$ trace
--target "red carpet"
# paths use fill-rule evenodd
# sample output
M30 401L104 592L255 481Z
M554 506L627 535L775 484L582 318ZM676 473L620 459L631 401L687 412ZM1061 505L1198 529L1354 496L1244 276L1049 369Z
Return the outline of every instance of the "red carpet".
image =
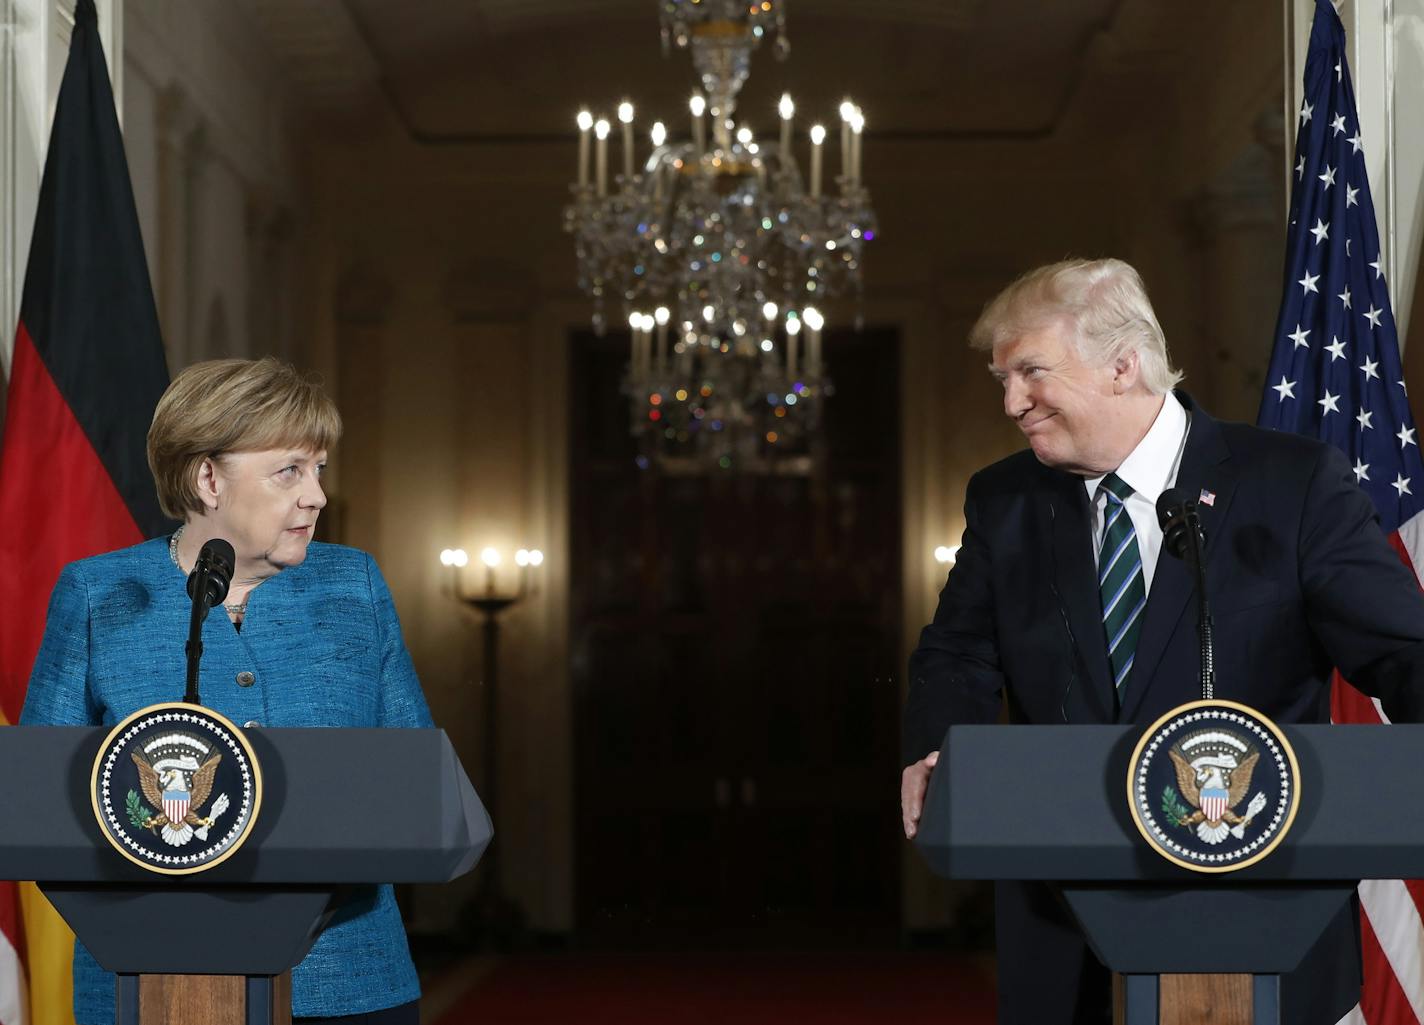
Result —
M498 959L484 972L472 972L472 987L426 1025L643 1025L789 1025L800 1022L833 1025L894 1022L898 1025L993 1025L995 1003L989 961L942 953L851 952L792 954L611 954L525 955Z

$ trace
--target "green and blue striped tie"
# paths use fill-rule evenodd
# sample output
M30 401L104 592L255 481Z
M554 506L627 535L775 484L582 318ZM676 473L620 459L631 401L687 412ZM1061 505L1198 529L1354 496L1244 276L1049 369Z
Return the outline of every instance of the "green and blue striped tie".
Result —
M1099 583L1105 631L1115 687L1120 694L1131 671L1146 598L1146 590L1140 551L1132 521L1123 504L1134 490L1112 472L1102 480L1099 491L1106 495L1105 517L1106 523L1098 561Z

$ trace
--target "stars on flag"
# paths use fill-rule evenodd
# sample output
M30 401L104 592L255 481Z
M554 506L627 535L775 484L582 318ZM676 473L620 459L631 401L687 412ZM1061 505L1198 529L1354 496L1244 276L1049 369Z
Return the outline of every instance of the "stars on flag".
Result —
M1272 354L1258 416L1260 426L1314 437L1341 452L1354 472L1356 485L1369 497L1385 533L1397 536L1401 526L1424 512L1424 494L1414 495L1412 481L1424 478L1424 462L1405 395L1398 341L1379 255L1381 247L1348 64L1345 30L1332 4L1315 3L1293 162L1297 172L1292 182L1283 283ZM1388 959L1366 953L1366 997L1385 1004L1403 987L1418 989L1410 972L1396 973ZM1301 395L1327 396L1319 401L1271 401L1275 380L1294 386ZM1333 344L1310 347L1292 344L1291 326ZM1424 944L1411 938L1399 963L1416 966ZM1313 274L1320 299L1313 299L1296 278ZM1365 719L1345 712L1344 721L1377 721L1372 710ZM1344 193L1340 203L1330 185L1338 184ZM1344 357L1336 358L1335 341L1343 343ZM1337 399L1340 416L1332 416L1331 398ZM1314 111L1322 112L1322 124L1311 124ZM1370 924L1379 931L1381 919L1371 915ZM1317 72L1333 66L1335 77ZM1380 418L1380 430L1372 429L1375 415ZM1324 301L1326 295L1339 297L1339 303Z
M1337 74L1311 78L1299 109L1300 123L1292 167L1286 271L1271 363L1266 372L1258 423L1319 438L1345 453L1357 484L1370 495L1387 531L1424 508L1424 489L1413 486L1424 478L1424 447L1407 404L1400 361L1359 126L1342 47L1332 39L1329 51L1316 57L1321 68L1337 67Z

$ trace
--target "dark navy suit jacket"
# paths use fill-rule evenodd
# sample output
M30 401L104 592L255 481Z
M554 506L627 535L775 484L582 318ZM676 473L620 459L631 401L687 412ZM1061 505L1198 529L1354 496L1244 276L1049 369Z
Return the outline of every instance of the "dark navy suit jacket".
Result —
M1329 677L1334 667L1381 703L1394 721L1424 720L1424 596L1380 530L1371 501L1355 485L1354 473L1339 451L1308 438L1214 420L1177 392L1192 418L1175 486L1216 496L1201 512L1207 536L1205 563L1215 634L1216 697L1246 703L1281 723L1329 721ZM910 661L910 684L902 737L906 765L939 748L950 724L996 722L1003 702L1011 722L1040 724L1149 723L1177 705L1200 698L1197 616L1193 574L1163 549L1156 567L1132 671L1119 702L1112 688L1096 580L1089 502L1082 478L1046 467L1025 450L980 471L968 483L963 543L934 615ZM1074 1009L1083 981L1083 947L1070 920L1042 895L999 884L1000 1022L1096 1022L1096 1009ZM1305 996L1290 979L1283 988L1283 1020L1335 1022L1356 997L1358 965L1346 949L1347 974L1312 972L1321 990ZM1332 939L1336 962L1351 922L1344 921Z

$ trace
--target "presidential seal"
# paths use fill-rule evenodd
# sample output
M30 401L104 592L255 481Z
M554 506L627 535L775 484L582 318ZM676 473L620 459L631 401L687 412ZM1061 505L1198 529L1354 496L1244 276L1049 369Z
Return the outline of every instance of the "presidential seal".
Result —
M91 787L93 809L103 835L123 856L151 871L166 874L197 873L221 863L239 849L255 824L261 801L261 773L248 739L227 718L198 705L176 702L145 707L119 723L107 736L94 762Z
M1299 768L1291 745L1276 725L1255 710L1234 702L1214 700L1188 703L1170 711L1147 729L1132 753L1127 780L1128 803L1133 821L1153 850L1174 863L1194 871L1212 873L1231 872L1255 863L1275 849L1289 830L1299 804Z

